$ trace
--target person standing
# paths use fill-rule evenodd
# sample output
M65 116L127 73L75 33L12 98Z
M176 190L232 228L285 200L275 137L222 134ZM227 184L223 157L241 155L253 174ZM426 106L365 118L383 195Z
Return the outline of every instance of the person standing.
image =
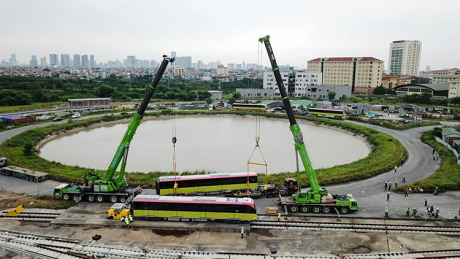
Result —
M410 189L406 188L405 193L405 197L408 197L409 190Z
M438 218L438 216L440 212L439 208L437 208L435 212L435 218Z
M129 221L132 222L133 222L133 217L130 213L129 217Z
M244 227L241 227L241 232L240 230L241 236L241 238L244 238Z
M390 197L390 192L388 192L387 195L387 201L389 201Z
M401 159L401 166L400 164L401 168L404 162L404 159Z
M390 180L389 187L389 191L391 191L392 186L392 182Z
M430 212L433 217L434 215L433 216L434 213L434 209L432 204L430 207Z
M395 188L399 187L398 186L398 180L396 178L395 183Z
M121 218L121 222L124 222L125 221L125 217L123 215Z
M130 226L130 222L128 217L125 218L125 223L127 227L127 230L129 230Z
M394 168L396 174L397 171L397 166L396 164Z
M424 201L424 205L426 208L427 204L427 197L425 197Z
M388 214L389 210L387 206L385 209L385 217L388 217Z
M278 222L279 222L281 217L281 213L279 211L278 213Z
M405 180L405 174L402 179L402 183L403 183L407 182Z
M385 190L383 191L386 191L388 187L388 184L386 180L384 184L384 188Z
M406 209L406 217L408 217L409 216L411 211L410 206Z

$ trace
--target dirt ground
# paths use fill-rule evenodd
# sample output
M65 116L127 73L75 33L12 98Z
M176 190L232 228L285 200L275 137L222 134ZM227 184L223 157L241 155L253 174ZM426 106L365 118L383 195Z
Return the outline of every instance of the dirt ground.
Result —
M69 202L61 200L51 199L53 198L47 199L43 199L37 200L35 196L25 194L21 194L6 190L0 190L0 210L10 209L15 208L22 204L26 208L48 208L53 209L60 206L63 206Z

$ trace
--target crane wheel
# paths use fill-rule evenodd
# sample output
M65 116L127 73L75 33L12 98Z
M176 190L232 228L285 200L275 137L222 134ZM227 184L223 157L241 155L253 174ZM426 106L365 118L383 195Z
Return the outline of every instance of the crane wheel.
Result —
M303 213L307 213L309 211L309 207L307 206L302 206L301 209L302 214Z
M321 208L319 207L315 207L317 206L313 207L313 212L316 213L320 213L321 212Z
M120 197L120 203L125 203L126 201L126 197Z
M323 207L323 210L322 210L324 214L330 213L331 209L330 207Z
M67 201L70 200L70 195L68 194L64 194L63 196L63 200Z
M73 197L72 195L72 200L77 203L78 203L80 199L79 200L79 196L75 195Z
M95 196L93 195L89 195L87 198L88 202L94 202L95 200Z
M298 207L296 206L291 206L290 208L290 212L294 213L298 212Z
M116 196L111 196L110 198L110 202L115 203L117 203L118 199Z
M104 200L104 196L100 196L100 195L96 197L97 202L102 203Z
M344 207L342 207L341 209L340 207L340 212L343 214L347 214L348 212L348 208Z

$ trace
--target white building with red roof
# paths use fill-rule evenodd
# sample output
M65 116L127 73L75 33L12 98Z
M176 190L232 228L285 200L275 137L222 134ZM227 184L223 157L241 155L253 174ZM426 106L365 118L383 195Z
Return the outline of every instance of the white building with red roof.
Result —
M341 86L352 86L352 93L362 93L371 94L376 87L381 86L382 82L382 74L384 62L381 60L371 57L331 57L327 58L318 58L307 61L307 72L318 73L322 73L322 85Z

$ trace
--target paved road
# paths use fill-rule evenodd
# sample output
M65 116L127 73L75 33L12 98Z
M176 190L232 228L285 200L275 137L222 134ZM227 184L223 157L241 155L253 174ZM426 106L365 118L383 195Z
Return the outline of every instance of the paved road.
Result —
M386 206L390 206L390 215L394 214L395 216L403 213L408 206L412 207L422 205L425 196L429 196L429 203L436 207L440 207L442 214L447 215L449 213L454 216L458 214L459 205L460 192L451 192L435 196L431 194L414 194L409 197L405 198L401 195L394 193L391 194L390 203L386 202L386 192L384 192L383 185L385 181L394 182L396 178L401 183L403 175L406 175L406 183L411 183L417 187L423 184L422 180L436 171L440 165L440 160L436 161L432 159L432 149L427 145L421 142L420 138L423 132L430 130L436 126L430 126L401 131L384 128L379 126L355 122L353 122L391 135L401 142L408 152L408 158L403 166L399 166L399 161L395 161L399 167L397 172L391 171L365 180L333 186L326 186L331 193L351 193L358 201L361 208L360 215L367 216L376 216L382 214ZM33 194L37 192L37 185L23 180L0 176L0 188ZM0 143L11 137L30 129L55 124L65 123L66 119L60 122L50 122L23 127L2 132L0 132ZM52 188L60 184L58 182L48 181L40 183L40 193L52 194Z

